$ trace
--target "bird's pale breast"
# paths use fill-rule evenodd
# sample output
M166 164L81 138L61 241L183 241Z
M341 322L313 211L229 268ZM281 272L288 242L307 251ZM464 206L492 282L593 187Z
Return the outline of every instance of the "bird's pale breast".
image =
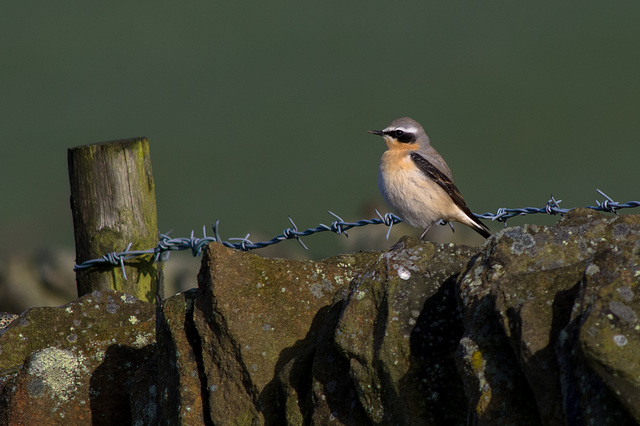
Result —
M446 220L458 216L459 212L449 196L440 186L425 175L412 161L408 151L388 150L383 154L380 165L378 177L378 186L385 200L392 208L396 214L406 222L413 226L426 228L441 219Z

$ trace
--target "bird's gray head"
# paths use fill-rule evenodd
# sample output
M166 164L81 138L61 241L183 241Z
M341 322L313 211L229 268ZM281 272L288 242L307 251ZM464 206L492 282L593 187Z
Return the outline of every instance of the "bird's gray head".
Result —
M428 145L429 143L429 139L421 125L416 121L408 117L402 117L392 121L384 130L370 130L369 133L375 134L381 136L388 142L406 144L417 144L421 146Z

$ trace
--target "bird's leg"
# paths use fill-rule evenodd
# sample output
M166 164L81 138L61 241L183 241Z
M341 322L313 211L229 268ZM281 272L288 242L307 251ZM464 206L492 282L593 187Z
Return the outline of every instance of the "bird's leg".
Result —
M453 233L455 233L455 229L453 224L451 221L449 222L448 223Z
M420 240L423 240L425 236L431 227L433 225L428 225L430 226L427 226L423 232L420 237Z

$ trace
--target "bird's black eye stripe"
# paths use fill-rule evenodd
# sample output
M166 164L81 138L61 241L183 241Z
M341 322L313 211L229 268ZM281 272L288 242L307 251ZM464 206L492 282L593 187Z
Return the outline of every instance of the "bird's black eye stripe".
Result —
M412 143L416 141L416 136L414 133L406 132L402 130L398 129L390 131L388 131L384 133L398 140L398 142L403 143Z

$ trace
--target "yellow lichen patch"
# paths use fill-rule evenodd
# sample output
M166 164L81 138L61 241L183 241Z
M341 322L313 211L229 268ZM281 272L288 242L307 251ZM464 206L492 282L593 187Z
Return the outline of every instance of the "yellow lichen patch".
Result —
M479 386L479 397L476 406L476 413L480 414L486 411L491 401L491 388L487 382L484 373L486 362L483 357L481 351L477 350L473 352L471 359L471 365L476 373L476 374L479 379L478 388Z

